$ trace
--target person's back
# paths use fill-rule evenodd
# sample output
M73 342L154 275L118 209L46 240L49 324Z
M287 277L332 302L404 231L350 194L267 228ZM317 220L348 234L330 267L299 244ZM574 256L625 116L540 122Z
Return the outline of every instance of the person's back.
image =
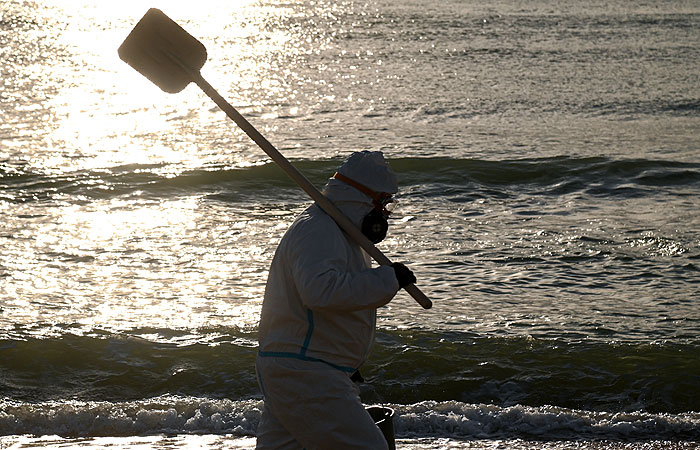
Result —
M386 303L395 295L398 285L393 269L388 266L370 271L370 261L366 253L345 234L325 212L314 204L301 214L288 230L277 249L269 274L258 334L259 350L262 355L272 355L324 361L351 373L358 369L367 358L374 336L376 308Z

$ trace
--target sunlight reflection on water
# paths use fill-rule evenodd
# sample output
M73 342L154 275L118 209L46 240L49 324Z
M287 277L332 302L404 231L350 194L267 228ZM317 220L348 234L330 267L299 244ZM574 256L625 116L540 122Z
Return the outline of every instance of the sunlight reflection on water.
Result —
M224 115L196 88L190 87L177 96L164 94L143 77L117 58L116 49L146 10L142 2L133 0L98 7L89 1L46 2L41 8L20 11L42 27L31 32L39 34L43 51L35 55L36 62L32 64L20 63L11 68L29 84L22 87L24 91L31 89L43 100L15 109L6 124L17 137L22 136L44 150L31 155L15 155L39 170L66 171L133 163L153 163L164 162L192 167L207 163L247 163L263 159L258 150L249 149L248 141L227 122ZM192 9L190 2L153 2L152 7L160 7L208 46L212 57L205 70L211 69L210 81L226 91L233 87L232 103L238 101L237 92L253 90L271 97L289 96L288 101L293 103L294 91L269 74L275 71L276 54L286 52L298 44L286 28L269 29L269 23L294 13L293 9L246 0L235 2L207 2L207 8ZM264 102L266 97L246 97L244 106L253 107ZM296 77L293 67L286 67L279 77ZM27 42L19 42L16 53L28 52ZM285 111L294 115L300 106L292 104ZM224 11L235 13L235 19L228 14L216 14L225 3ZM29 121L22 113L30 109L35 120ZM241 146L249 150L241 155Z
M100 328L137 328L144 325L177 329L215 325L218 319L223 325L245 328L257 322L257 316L273 244L263 247L259 235L267 233L280 234L280 229L267 230L267 224L259 220L243 219L229 225L213 225L195 196L158 202L133 202L117 199L89 207L70 205L57 209L24 231L26 246L13 246L8 269L22 275L3 287L2 297L10 300L5 303L14 321L22 323L59 321ZM35 301L39 296L45 301Z

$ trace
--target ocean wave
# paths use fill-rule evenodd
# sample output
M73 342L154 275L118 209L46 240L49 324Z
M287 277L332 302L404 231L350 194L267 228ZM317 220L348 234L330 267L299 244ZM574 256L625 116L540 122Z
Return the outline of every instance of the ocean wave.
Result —
M482 189L486 195L492 187L505 187L530 188L535 192L552 195L580 191L594 195L643 195L664 187L696 189L700 182L700 164L667 160L555 157L551 158L505 160L456 159L450 158L395 158L390 161L403 188L421 185L435 188L443 194L447 188L477 190ZM59 174L46 174L26 172L7 166L0 166L0 199L19 202L49 199L57 195L70 195L103 198L136 193L157 196L180 194L233 192L261 194L288 189L296 191L296 186L275 163L268 163L246 167L221 166L182 170L166 165L130 165L98 170ZM341 160L301 160L292 162L312 183L321 188L339 165Z
M361 386L365 401L408 404L426 400L494 404L506 407L520 404L536 407L545 405L594 410L647 411L661 413L679 413L695 410L700 401L696 374L700 372L696 345L663 343L647 344L629 344L581 339L575 342L547 339L485 336L461 332L380 330L370 361L362 368L368 383ZM255 374L256 334L251 331L215 329L207 331L134 330L131 335L103 333L90 336L64 334L49 338L17 337L0 339L0 397L26 402L61 401L68 398L95 401L122 401L166 395L198 396L243 399L260 397Z
M123 436L154 433L230 433L242 435L254 435L260 417L262 402L258 400L236 401L223 399L217 400L202 398L165 396L151 399L125 402L101 402L59 401L36 403L25 403L9 401L0 401L0 435L32 434L37 435L54 434L64 436Z
M412 404L382 404L395 410L394 425L397 438L413 437L480 439L506 439L521 438L549 440L554 439L596 439L639 440L652 439L687 440L700 439L700 414L651 414L643 412L597 412L567 409L552 406L532 407L522 406L502 407L484 404L470 404L453 401L443 402L428 401ZM231 434L241 436L255 436L263 405L261 400L238 400L167 396L124 402L84 402L76 401L27 403L8 401L0 401L0 435L58 435L66 437L111 436L127 436L159 433L180 434Z
M668 99L654 99L652 100L634 100L611 102L593 102L586 104L580 106L581 112L588 115L594 115L607 116L612 115L620 117L642 115L646 114L651 115L667 114L673 116L686 117L697 117L700 112L700 100L694 99L682 99L678 100Z
M605 439L628 440L655 439L697 439L700 435L700 414L694 413L673 415L669 414L652 414L641 412L596 412L561 408L552 406L530 407L519 405L508 407L481 404L477 405L454 402L432 402L428 401L405 406L392 404L398 414L395 423L397 434L412 436L442 436L456 438L501 439L517 438L554 439Z

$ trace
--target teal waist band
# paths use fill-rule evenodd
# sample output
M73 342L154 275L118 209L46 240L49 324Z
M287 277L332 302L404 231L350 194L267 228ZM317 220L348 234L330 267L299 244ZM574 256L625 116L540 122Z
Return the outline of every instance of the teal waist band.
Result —
M321 359L307 356L305 354L288 352L264 352L259 350L258 355L262 357L272 357L291 358L300 360L305 361L314 362L318 362L323 363L330 366L334 368L345 372L352 373L358 370L355 368L337 365Z

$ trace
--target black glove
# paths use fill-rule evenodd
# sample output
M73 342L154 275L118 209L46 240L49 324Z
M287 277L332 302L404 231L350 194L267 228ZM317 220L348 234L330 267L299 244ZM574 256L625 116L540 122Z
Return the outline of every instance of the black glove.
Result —
M405 266L404 264L400 263L392 263L391 266L394 269L396 277L401 288L403 288L410 284L415 284L416 278L412 271Z

